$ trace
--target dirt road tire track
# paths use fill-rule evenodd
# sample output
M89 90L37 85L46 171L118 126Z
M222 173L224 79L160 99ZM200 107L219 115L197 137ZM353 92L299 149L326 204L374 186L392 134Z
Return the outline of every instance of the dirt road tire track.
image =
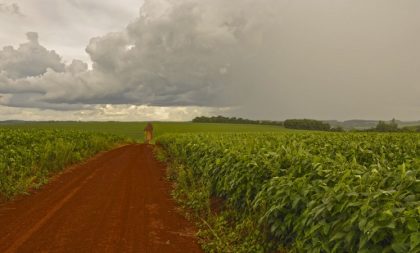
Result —
M77 166L61 175L39 191L30 196L22 197L14 201L0 205L0 252L144 252L175 253L179 252L188 253L202 252L197 244L194 236L195 232L193 226L182 217L176 210L175 204L170 197L170 187L165 178L165 168L155 160L150 145L128 145L97 156L84 164Z

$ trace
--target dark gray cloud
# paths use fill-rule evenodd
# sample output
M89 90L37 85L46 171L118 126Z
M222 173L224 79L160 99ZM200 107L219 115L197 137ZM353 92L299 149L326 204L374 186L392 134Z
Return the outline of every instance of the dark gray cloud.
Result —
M213 5L202 6L196 2L190 2L186 1L177 3L163 1L158 4L149 0L143 7L139 18L130 24L126 31L110 34L92 39L86 49L93 63L93 69L89 71L83 69L76 71L61 71L65 68L60 69L54 68L52 62L48 62L51 69L46 71L47 64L42 68L42 64L31 64L39 67L44 72L41 77L34 73L16 74L17 66L0 68L10 77L18 78L29 77L3 86L3 92L10 89L11 84L22 95L27 88L29 93L36 91L40 93L36 100L44 103L33 103L35 107L46 103L87 104L112 103L117 104L143 104L161 106L221 106L229 104L223 96L225 88L229 85L227 81L229 62L229 56L238 42L235 36L235 30L228 21L220 23L219 13L212 10ZM21 63L22 69L28 70L27 66ZM162 15L162 7L167 8ZM20 99L14 99L16 105ZM29 101L25 99L25 107Z
M65 66L58 55L40 46L34 35L17 49L7 47L1 51L0 56L5 55L7 51L31 56L10 64L11 60L18 57L0 57L0 91L3 95L2 105L59 109L93 106L98 104L167 106L233 107L230 113L253 118L280 119L292 117L308 117L328 119L365 118L390 118L415 119L420 114L420 85L420 50L419 19L420 3L415 0L397 2L389 0L351 1L320 0L314 1L263 0L146 0L142 6L138 17L127 25L126 29L90 39L86 49L92 63L92 69L88 69L86 64L77 60ZM82 10L94 10L97 2L67 0L68 4ZM102 13L106 13L109 5L104 4Z

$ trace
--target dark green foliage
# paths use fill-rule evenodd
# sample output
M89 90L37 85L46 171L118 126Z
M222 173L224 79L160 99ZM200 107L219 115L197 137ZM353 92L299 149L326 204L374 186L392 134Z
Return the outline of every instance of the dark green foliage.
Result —
M394 119L389 123L387 123L383 121L379 121L375 129L374 130L378 132L397 132L401 130L401 129L398 128L398 124L397 124L395 119Z
M402 128L401 127L400 132L406 132L408 133L412 132L410 133L416 132L420 132L420 126L407 126Z
M165 149L183 165L182 169L192 184L187 194L200 196L217 197L225 200L225 211L220 214L221 219L230 221L225 224L226 237L230 244L227 249L234 248L233 252L273 252L285 248L292 252L420 252L420 134L339 133L301 133L253 134L187 134L162 136L159 140ZM213 251L228 252L219 245ZM252 249L247 246L232 246L236 243L244 245L255 245ZM200 185L199 189L194 189L194 185ZM232 231L236 231L236 237L232 235Z
M201 117L197 117L192 120L192 122L197 123L221 123L242 124L251 124L264 125L268 125L283 126L283 123L278 121L258 120L252 120L240 118L232 117L226 117L222 116L218 115L220 116L207 117L203 116Z
M345 132L344 128L340 126L336 126L338 127L334 127L329 130L332 132Z
M331 126L327 123L322 122L322 121L307 119L289 119L284 122L284 127L290 129L308 130L329 131L331 130ZM335 130L343 130L339 128L338 128Z

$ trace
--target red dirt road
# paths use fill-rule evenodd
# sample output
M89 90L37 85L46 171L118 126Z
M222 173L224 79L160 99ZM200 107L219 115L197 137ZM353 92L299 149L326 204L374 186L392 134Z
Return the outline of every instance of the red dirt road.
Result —
M75 167L62 174L41 190L30 196L23 197L14 201L0 205L0 252L126 252L189 253L202 252L196 242L194 235L194 227L177 212L175 205L170 196L170 186L165 180L164 167L154 159L151 147L147 145L128 145L97 156L84 164Z

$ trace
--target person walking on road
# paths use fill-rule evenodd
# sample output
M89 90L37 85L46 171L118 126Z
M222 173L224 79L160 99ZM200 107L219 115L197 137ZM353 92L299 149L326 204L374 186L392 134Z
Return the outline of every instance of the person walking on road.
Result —
M150 144L151 140L152 142L153 136L153 127L151 123L149 122L144 129L145 135L145 142L146 144Z

